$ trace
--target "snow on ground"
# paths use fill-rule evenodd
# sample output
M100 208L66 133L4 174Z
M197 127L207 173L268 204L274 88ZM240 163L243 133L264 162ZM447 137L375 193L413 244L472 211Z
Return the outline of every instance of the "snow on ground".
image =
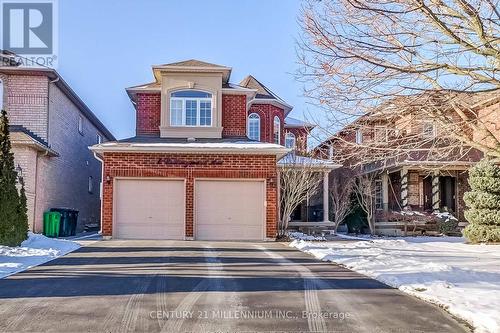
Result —
M46 262L61 256L77 249L81 246L74 242L65 240L51 239L39 234L34 234L30 232L29 234L29 238L22 243L20 247L14 247L0 246L0 278L19 272Z
M327 239L323 236L318 236L308 235L301 232L291 232L288 234L290 238L297 240L316 241L323 241Z
M430 302L440 305L452 314L467 321L479 332L500 332L500 245L469 245L464 243L464 239L459 237L415 237L393 238L377 238L337 242L312 242L301 240L294 240L290 245L310 254L322 260L336 262L365 275L372 277L391 286Z

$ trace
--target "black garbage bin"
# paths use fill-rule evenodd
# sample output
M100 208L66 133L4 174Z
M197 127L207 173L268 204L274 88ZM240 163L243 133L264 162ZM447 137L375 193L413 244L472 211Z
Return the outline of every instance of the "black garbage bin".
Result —
M76 230L78 215L79 211L73 209L63 208L51 208L50 211L59 212L61 215L59 237L63 237L74 236L76 235Z

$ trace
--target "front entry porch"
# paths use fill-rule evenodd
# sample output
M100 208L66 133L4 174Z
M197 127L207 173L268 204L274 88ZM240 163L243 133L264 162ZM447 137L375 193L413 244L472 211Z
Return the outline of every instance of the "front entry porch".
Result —
M460 227L464 227L466 223L463 215L465 206L463 199L464 192L469 191L467 167L459 167L435 170L420 168L403 167L398 169L384 171L376 181L381 185L377 188L381 189L376 193L376 227L381 234L391 235L416 234L437 234L436 218L444 213L450 214L458 219Z
M286 156L278 165L281 167L281 171L285 167L301 168L305 167L321 174L321 181L318 185L319 189L318 194L312 198L308 195L300 205L293 211L288 227L292 229L299 229L326 230L335 227L335 223L329 220L329 176L331 171L340 167L340 166L329 161L300 156L289 156L287 160Z

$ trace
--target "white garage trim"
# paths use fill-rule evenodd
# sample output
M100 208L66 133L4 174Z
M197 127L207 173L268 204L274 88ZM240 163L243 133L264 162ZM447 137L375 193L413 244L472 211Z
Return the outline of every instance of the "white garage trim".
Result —
M182 216L183 234L183 239L186 240L186 199L186 178L174 177L170 178L162 177L114 177L113 182L113 191L112 228L112 237L116 239L117 231L117 203L118 195L117 188L118 190L117 184L120 180L155 181L183 181L183 212Z
M198 184L201 182L215 182L250 183L260 183L262 191L262 202L261 225L260 240L266 240L267 220L267 188L266 179L258 178L247 178L243 179L239 178L194 178L193 205L193 215L194 223L193 228L194 238L199 240L198 233L199 229L198 212L197 206ZM245 200L245 197L242 197L241 200ZM224 239L230 241L233 239ZM221 238L216 240L222 240Z

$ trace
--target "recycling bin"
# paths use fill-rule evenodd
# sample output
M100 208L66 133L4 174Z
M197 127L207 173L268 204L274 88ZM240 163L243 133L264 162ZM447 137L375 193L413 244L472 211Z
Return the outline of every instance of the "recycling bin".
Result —
M78 215L79 211L73 209L63 208L51 208L50 211L53 212L59 212L61 216L61 220L59 230L59 237L67 237L76 235L76 230Z
M59 237L60 227L61 218L61 214L59 212L49 211L48 212L44 212L43 219L43 235L44 235L48 237Z

